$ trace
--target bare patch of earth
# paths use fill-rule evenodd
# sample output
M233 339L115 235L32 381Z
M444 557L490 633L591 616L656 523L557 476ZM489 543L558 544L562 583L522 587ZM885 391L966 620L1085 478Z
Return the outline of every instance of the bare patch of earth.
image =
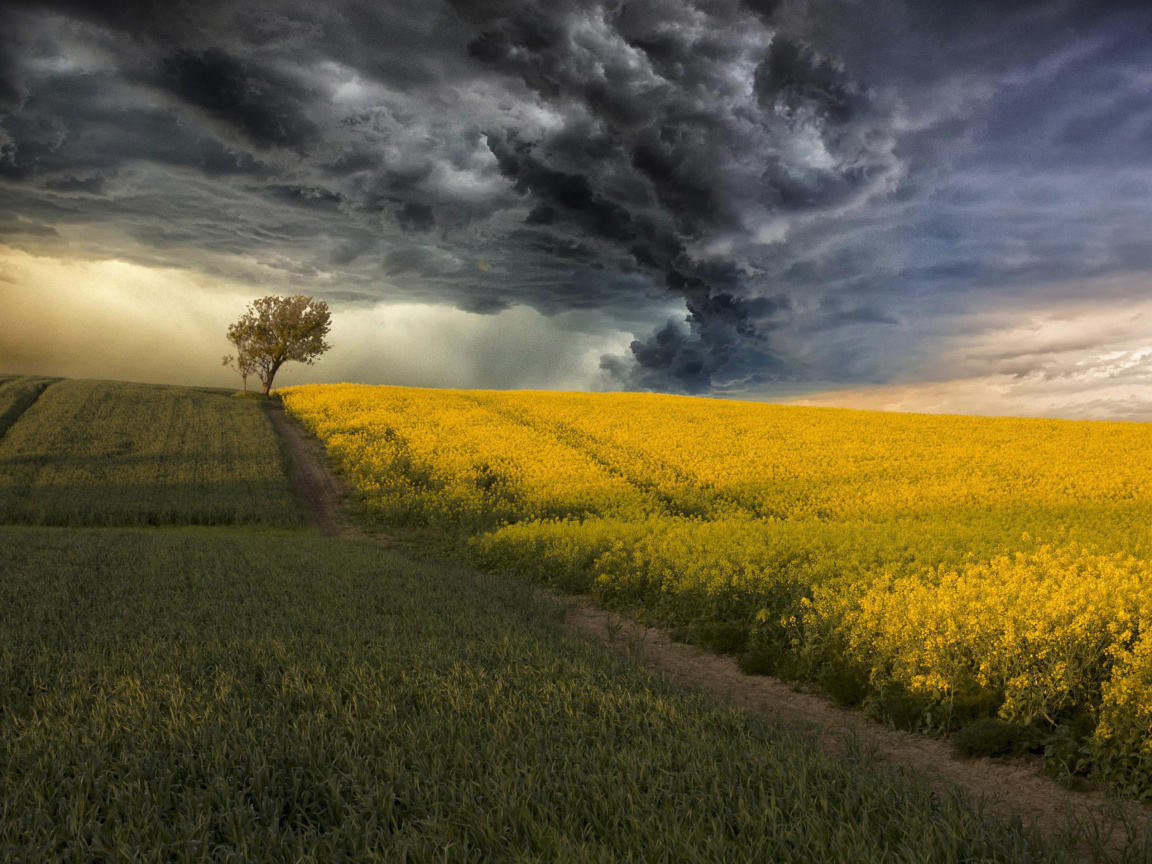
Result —
M390 546L390 539L381 533L375 533L369 536L348 516L348 509L345 505L349 494L348 484L331 470L323 446L315 437L305 433L297 421L288 416L279 398L267 402L269 416L284 445L290 461L289 476L304 514L306 524L316 529L325 536L372 540Z
M733 658L714 654L672 640L667 632L597 607L585 599L536 589L537 594L564 609L564 628L573 635L627 655L653 672L666 675L684 688L695 690L754 715L777 720L810 736L832 753L853 741L873 754L877 763L921 779L942 793L959 785L988 810L1034 825L1045 836L1064 844L1085 860L1106 860L1119 856L1131 838L1152 827L1152 807L1113 799L1098 789L1074 790L1040 774L1038 760L957 759L946 741L894 729L876 722L857 711L839 708L829 698L802 690L777 678L743 674ZM278 399L269 405L270 416L292 460L291 479L309 523L324 534L394 545L392 537L363 530L346 515L347 485L330 470L322 445L287 417ZM1130 850L1124 860L1138 862Z

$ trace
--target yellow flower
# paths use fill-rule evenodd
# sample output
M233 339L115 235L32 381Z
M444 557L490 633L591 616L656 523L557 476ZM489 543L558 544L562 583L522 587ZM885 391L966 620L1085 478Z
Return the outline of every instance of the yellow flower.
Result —
M973 683L1003 697L1002 716L1019 721L1054 720L1075 705L1098 712L1098 739L1140 753L1152 738L1152 531L1152 428L1149 424L892 414L655 395L433 390L341 384L286 388L284 403L325 445L368 509L386 520L450 521L471 531L478 561L550 581L573 576L605 600L645 605L668 621L736 620L807 653L832 646L869 670L874 685L895 682L945 701Z

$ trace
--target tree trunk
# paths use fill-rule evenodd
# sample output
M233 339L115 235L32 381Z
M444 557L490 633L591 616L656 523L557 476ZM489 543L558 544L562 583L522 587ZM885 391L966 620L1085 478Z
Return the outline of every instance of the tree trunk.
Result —
M264 382L264 389L263 393L267 398L270 394L270 392L275 375L282 364L282 362L273 365L269 370L267 378Z

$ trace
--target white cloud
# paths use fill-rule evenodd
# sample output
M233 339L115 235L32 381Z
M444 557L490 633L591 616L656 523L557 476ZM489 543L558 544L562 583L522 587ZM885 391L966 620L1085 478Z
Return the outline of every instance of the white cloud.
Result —
M790 227L789 223L785 219L777 218L764 221L756 230L754 236L756 243L763 245L771 245L780 243L787 239Z
M599 361L602 354L622 352L632 336L622 332L603 334L585 331L576 313L548 318L525 306L513 307L495 315L480 315L445 306L418 304L383 304L335 316L330 341L336 347L315 370L293 370L293 381L307 376L307 380L402 384L412 386L475 388L588 389L600 383Z

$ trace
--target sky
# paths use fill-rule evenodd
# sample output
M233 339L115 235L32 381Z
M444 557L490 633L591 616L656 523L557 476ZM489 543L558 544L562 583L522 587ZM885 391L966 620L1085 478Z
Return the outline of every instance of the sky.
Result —
M426 386L654 391L882 409L1152 420L1152 4L1137 0L480 0L196 0L6 0L0 21L0 371L230 386L238 379L221 365L227 326L259 295L305 293L331 305L333 349L313 366L285 366L276 384L341 380Z

